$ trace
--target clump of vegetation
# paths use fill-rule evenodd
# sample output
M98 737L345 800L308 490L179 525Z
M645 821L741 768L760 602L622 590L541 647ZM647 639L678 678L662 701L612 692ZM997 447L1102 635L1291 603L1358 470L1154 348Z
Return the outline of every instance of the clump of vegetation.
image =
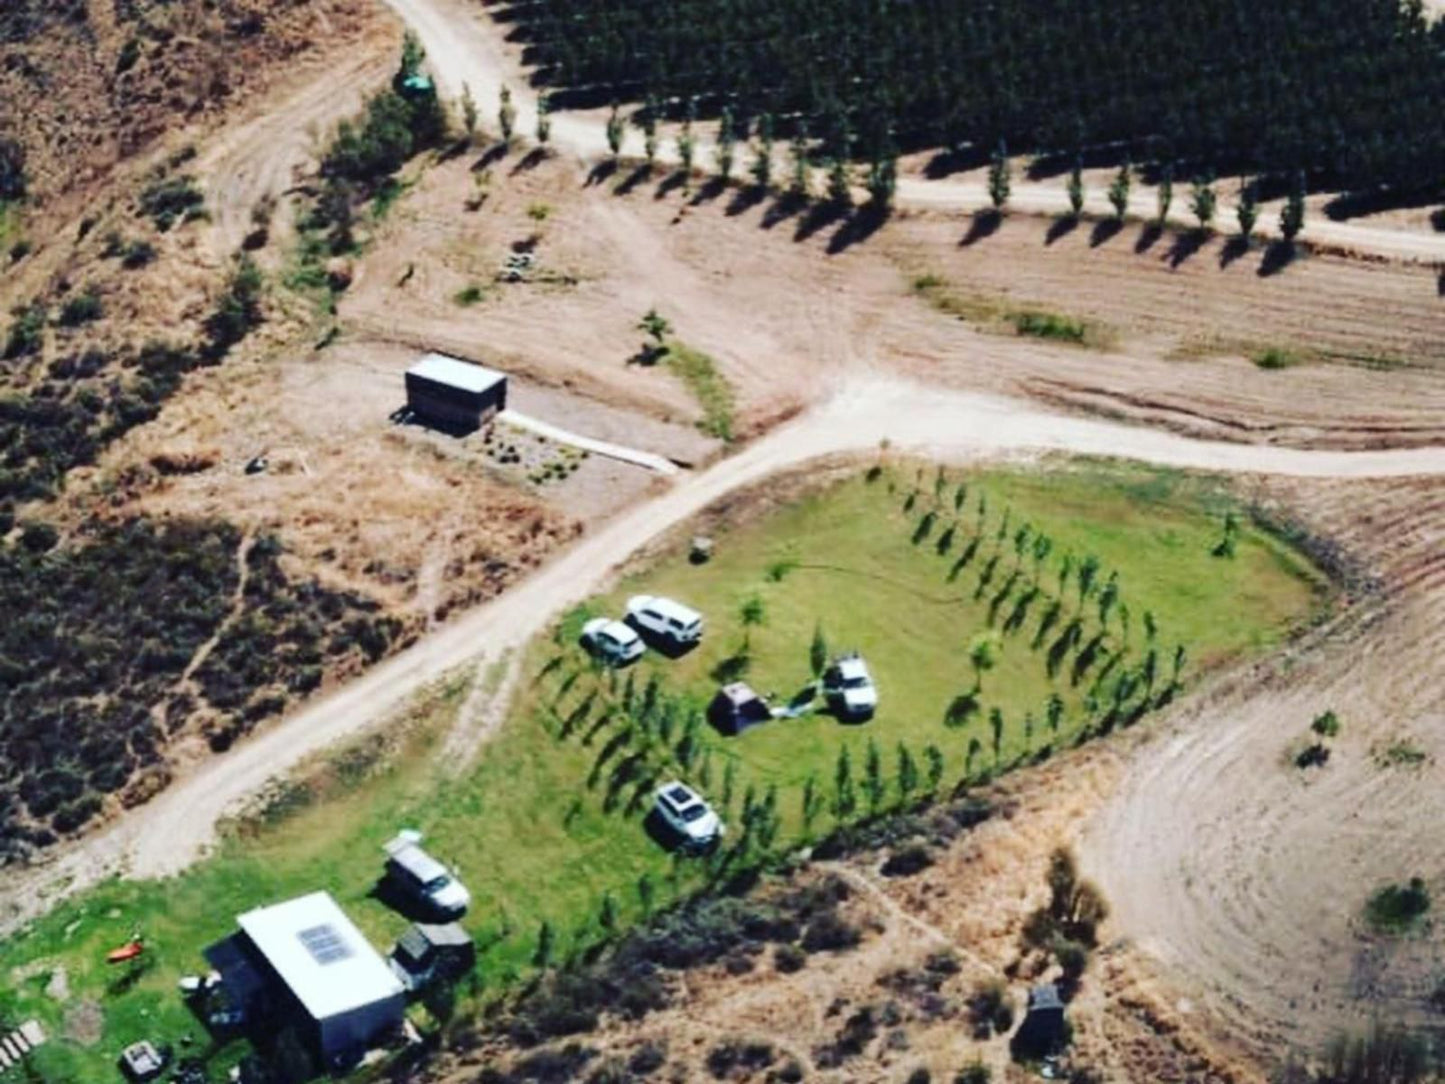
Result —
M178 220L187 221L199 215L203 210L205 201L204 195L191 175L182 175L156 178L143 191L140 197L140 211L152 219L160 231L168 231Z
M1377 750L1376 759L1382 767L1417 767L1427 761L1427 753L1409 740L1401 738L1394 740Z
M1250 358L1258 368L1265 370L1280 370L1293 367L1301 363L1302 359L1296 352L1278 347L1269 347L1254 353Z
M727 442L733 439L734 392L710 356L684 344L672 342L667 349L666 363L689 389L703 410L703 417L697 426L708 435Z
M1365 912L1367 923L1378 933L1394 935L1406 933L1417 927L1431 907L1431 897L1423 880L1413 876L1405 885L1386 885L1372 895L1367 902Z
M1311 731L1322 738L1334 738L1340 733L1340 722L1334 710L1328 710L1315 717L1311 724Z
M973 990L968 999L968 1008L975 1038L986 1039L994 1034L1004 1034L1012 1028L1015 1015L1014 1006L1006 985L1001 979L993 978L980 982Z
M43 345L45 322L49 311L42 301L36 300L27 305L19 306L12 311L13 319L9 329L3 354L4 359L9 360L38 353Z
M27 157L24 145L18 139L3 137L0 141L0 204L23 200L27 193L28 182L25 170Z
M1080 320L1042 311L1023 311L1012 316L1013 325L1018 335L1084 345L1089 333L1088 325Z
M213 357L221 357L261 322L262 315L260 303L264 280L259 268L249 255L243 254L238 259L216 309L205 324L209 339L209 351Z
M88 289L66 299L61 308L57 321L61 327L72 328L101 319L104 314L104 305L98 293L93 289Z
M484 290L479 284L470 283L455 294L453 298L454 303L461 307L470 307L481 301L485 296Z

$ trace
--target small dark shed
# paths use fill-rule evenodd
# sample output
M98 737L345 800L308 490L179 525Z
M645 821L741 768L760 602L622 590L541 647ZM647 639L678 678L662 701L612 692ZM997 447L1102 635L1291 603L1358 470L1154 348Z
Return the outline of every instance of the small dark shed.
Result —
M466 973L475 965L476 955L473 939L457 922L442 924L414 924L399 938L391 954L392 967L408 990L414 991L434 981L450 981Z
M1013 1050L1017 1053L1033 1057L1042 1057L1059 1051L1067 1044L1068 1032L1065 1016L1065 1005L1056 986L1051 983L1030 988L1025 1017L1011 1043Z
M772 712L767 703L747 683L735 682L722 687L709 705L708 714L709 720L722 734L735 735L751 726L768 721L772 718Z
M506 407L507 381L506 374L468 362L438 354L428 354L405 374L408 409L420 419L446 429L463 432L475 431Z

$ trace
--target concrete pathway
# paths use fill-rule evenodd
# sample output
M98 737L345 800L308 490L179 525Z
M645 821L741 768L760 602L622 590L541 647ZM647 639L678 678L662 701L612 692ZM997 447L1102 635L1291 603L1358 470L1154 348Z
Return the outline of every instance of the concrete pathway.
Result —
M632 464L668 476L677 474L680 468L670 460L662 456L574 433L528 415L509 409L498 415L497 420L559 443L566 444L608 458Z

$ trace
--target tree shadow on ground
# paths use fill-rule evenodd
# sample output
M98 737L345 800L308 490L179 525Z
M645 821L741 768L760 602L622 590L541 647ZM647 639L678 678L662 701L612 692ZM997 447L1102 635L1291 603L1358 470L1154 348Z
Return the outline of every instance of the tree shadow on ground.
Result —
M671 173L659 183L653 197L658 200L664 199L672 192L683 187L690 177L686 171L679 169Z
M941 150L935 153L924 166L924 175L929 179L935 180L945 178L952 174L980 167L989 161L990 151L980 146Z
M1250 243L1248 239L1240 236L1233 236L1225 243L1221 250L1219 258L1219 266L1221 270L1226 269L1233 263L1248 253L1250 249Z
M989 209L976 212L972 217L969 228L959 243L961 247L971 246L993 235L1000 228L1003 218L1002 214L998 210Z
M726 189L728 183L720 177L715 176L707 178L691 198L688 205L695 207L716 200Z
M1323 207L1324 214L1332 220L1341 221L1385 211L1420 208L1439 202L1438 190L1420 189L1412 191L1404 191L1383 188L1363 191L1342 193L1327 201Z
M1164 227L1159 222L1152 222L1144 225L1135 243L1134 250L1136 254L1143 254L1147 252L1163 237Z
M471 167L472 172L480 172L496 164L506 157L508 150L506 143L499 142L494 144L485 151Z
M745 213L762 202L766 198L767 190L762 186L754 184L741 187L729 202L725 213L730 217L735 217Z
M614 190L614 195L621 197L628 195L652 176L653 170L651 165L645 163L636 167Z
M1281 240L1269 246L1265 253L1257 273L1261 277L1271 277L1280 273L1293 263L1298 257L1299 253L1293 241Z
M1089 244L1091 248L1098 248L1110 241L1122 231L1124 226L1123 222L1117 218L1108 218L1098 221L1094 226L1090 235Z
M871 237L890 217L890 210L870 203L857 208L830 237L826 250L829 255L837 255Z
M813 204L797 224L793 236L795 242L805 241L821 230L842 218L849 212L845 205L831 201L826 201Z
M531 149L512 168L511 175L515 176L533 170L548 158L550 153L547 148L538 146Z
M588 173L583 187L590 187L603 184L617 173L619 165L616 159L606 159L593 167Z
M1076 230L1079 224L1078 216L1070 214L1055 219L1050 225L1045 236L1045 247L1051 246Z
M1211 234L1207 230L1195 228L1182 232L1175 239L1168 253L1168 260L1171 268L1176 269L1202 249L1210 238Z
M783 222L799 214L809 204L806 196L801 193L791 190L779 196L765 211L760 224L763 229L772 229Z

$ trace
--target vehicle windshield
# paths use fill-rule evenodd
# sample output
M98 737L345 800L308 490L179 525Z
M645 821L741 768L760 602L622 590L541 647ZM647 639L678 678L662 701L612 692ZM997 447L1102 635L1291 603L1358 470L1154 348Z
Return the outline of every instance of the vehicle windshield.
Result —
M425 891L433 893L446 889L452 882L450 877L445 875L440 875L425 883Z
M868 688L869 683L868 678L861 676L856 676L845 680L843 684L845 688L852 689Z
M693 822L700 819L705 815L706 811L705 807L700 804L695 804L685 808L680 811L680 815L685 822Z

